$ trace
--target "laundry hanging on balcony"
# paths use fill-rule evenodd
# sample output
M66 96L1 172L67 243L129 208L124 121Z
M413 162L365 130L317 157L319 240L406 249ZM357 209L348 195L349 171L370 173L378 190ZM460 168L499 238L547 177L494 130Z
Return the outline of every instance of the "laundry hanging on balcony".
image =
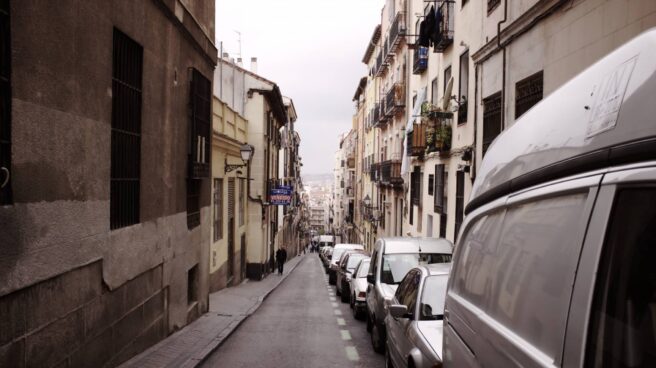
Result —
M410 157L408 156L407 149L409 143L408 140L408 134L413 131L413 124L417 116L420 116L421 110L422 105L426 99L427 91L427 87L423 87L420 91L417 96L413 111L408 120L406 124L405 135L403 142L402 158L401 167L401 175L407 183L406 177L409 172L410 162Z

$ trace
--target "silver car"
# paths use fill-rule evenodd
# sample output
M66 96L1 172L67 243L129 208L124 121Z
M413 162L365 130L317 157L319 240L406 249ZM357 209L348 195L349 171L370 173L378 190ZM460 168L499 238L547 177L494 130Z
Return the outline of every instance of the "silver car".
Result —
M344 254L339 264L339 267L337 271L336 286L336 294L340 296L342 302L346 303L350 302L350 298L351 294L350 289L350 281L357 266L362 258L370 258L369 254L363 251L354 250Z
M451 267L451 263L444 263L417 267L409 271L399 286L389 307L385 322L387 334L386 353L387 366L394 367L425 367L430 368L442 365L442 342L444 303L448 278Z
M368 284L367 281L367 276L371 258L368 257L361 260L353 273L353 277L351 277L350 284L351 297L350 298L350 305L355 319L361 319L365 316L366 310L366 292Z

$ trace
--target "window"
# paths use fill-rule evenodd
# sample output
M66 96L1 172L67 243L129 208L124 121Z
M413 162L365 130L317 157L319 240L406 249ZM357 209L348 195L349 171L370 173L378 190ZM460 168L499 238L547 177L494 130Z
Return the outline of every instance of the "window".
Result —
M11 49L9 1L2 1L0 4L0 205L12 204L11 176L10 174L11 166Z
M421 190L421 182L420 184L421 176L420 166L416 166L411 174L411 204L419 206L421 201L420 199L421 195L420 188Z
M187 298L188 305L192 304L198 300L198 286L199 280L198 267L198 263L188 270Z
M463 221L464 203L464 171L456 171L456 205L455 222L454 241L457 239L461 225Z
M501 96L501 92L497 92L483 100L483 145L482 150L484 156L492 141L502 132L501 119L502 115Z
M412 320L416 317L412 314L414 314L418 295L419 286L421 279L421 275L419 271L415 270L410 270L405 276L402 281L397 290L396 297L400 304L407 306L407 311L411 316Z
M451 262L451 254L429 253L407 253L403 254L387 254L383 255L380 282L388 284L399 284L407 273L413 268L420 265Z
M501 0L487 0L487 10L488 14L489 14L499 6Z
M448 168L445 164L443 172L444 177L443 182L444 188L443 192L442 209L440 219L440 238L446 238L447 225L448 217Z
M432 196L434 193L434 176L433 174L429 174L428 179L428 195Z
M543 72L541 71L516 83L515 100L515 119L519 118L523 114L536 104L542 100L543 96Z
M117 229L138 223L140 216L140 164L141 130L142 81L143 61L143 47L117 29L114 29L113 38L112 106L110 192L110 229Z
M452 76L452 67L450 66L444 70L444 90L445 92L448 84L448 83Z
M422 291L421 301L419 309L419 320L443 320L447 284L448 280L448 276L444 275L439 275L437 276L430 276L425 278L424 285Z
M446 212L444 205L445 189L444 191L445 184L444 180L445 176L444 164L435 165L435 184L434 207L434 213L442 213Z
M622 189L618 193L602 253L594 294L589 335L587 340L586 367L618 368L623 367L656 367L656 267L656 209L653 205L656 201L656 187Z
M460 101L458 112L458 124L466 123L468 118L468 97L469 75L469 52L467 51L460 56L459 71L459 103Z
M213 198L213 241L220 241L223 237L223 179L214 179Z
M436 78L432 80L431 87L431 102L433 105L437 105L438 101L438 79Z
M200 179L209 177L210 168L209 170L210 149L211 143L210 139L211 123L211 84L210 80L206 78L197 70L193 68L191 86L191 104L190 141L188 157L190 170L189 177L192 179Z
M243 226L245 222L245 192L246 184L245 179L240 179L239 184L239 226Z

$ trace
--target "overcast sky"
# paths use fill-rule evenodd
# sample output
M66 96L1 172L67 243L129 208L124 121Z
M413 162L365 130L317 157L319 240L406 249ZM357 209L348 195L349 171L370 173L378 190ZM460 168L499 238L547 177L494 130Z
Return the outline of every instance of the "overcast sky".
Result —
M384 0L216 0L216 32L217 48L222 41L224 50L235 56L239 53L238 30L241 34L241 52L245 68L250 69L250 57L258 57L258 73L278 84L283 94L293 99L298 114L297 129L301 136L301 155L303 159L303 174L332 173L335 152L338 147L338 136L350 129L354 112L353 97L360 79L367 74L367 68L361 61L374 28L379 22Z

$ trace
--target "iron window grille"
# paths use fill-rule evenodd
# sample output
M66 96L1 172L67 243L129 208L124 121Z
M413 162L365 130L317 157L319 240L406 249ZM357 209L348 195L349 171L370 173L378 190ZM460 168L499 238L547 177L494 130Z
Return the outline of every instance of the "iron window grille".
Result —
M517 119L536 104L542 100L543 96L543 72L540 71L516 83L515 104L515 119Z
M13 202L11 186L11 79L11 48L10 25L10 16L9 1L1 1L0 4L0 169L0 205L7 205Z
M483 100L483 145L482 150L484 155L492 142L502 130L501 121L502 114L501 97L501 92L497 92Z
M210 139L211 125L211 84L210 80L206 78L197 70L193 69L192 73L191 88L191 111L190 138L190 150L188 155L189 161L189 177L193 179L209 178L210 166L209 164L211 143Z
M112 115L111 144L110 210L110 229L117 229L138 223L140 219L140 162L141 132L142 88L143 56L143 47L115 27L113 35Z
M213 202L213 241L220 241L223 237L223 179L214 179Z

